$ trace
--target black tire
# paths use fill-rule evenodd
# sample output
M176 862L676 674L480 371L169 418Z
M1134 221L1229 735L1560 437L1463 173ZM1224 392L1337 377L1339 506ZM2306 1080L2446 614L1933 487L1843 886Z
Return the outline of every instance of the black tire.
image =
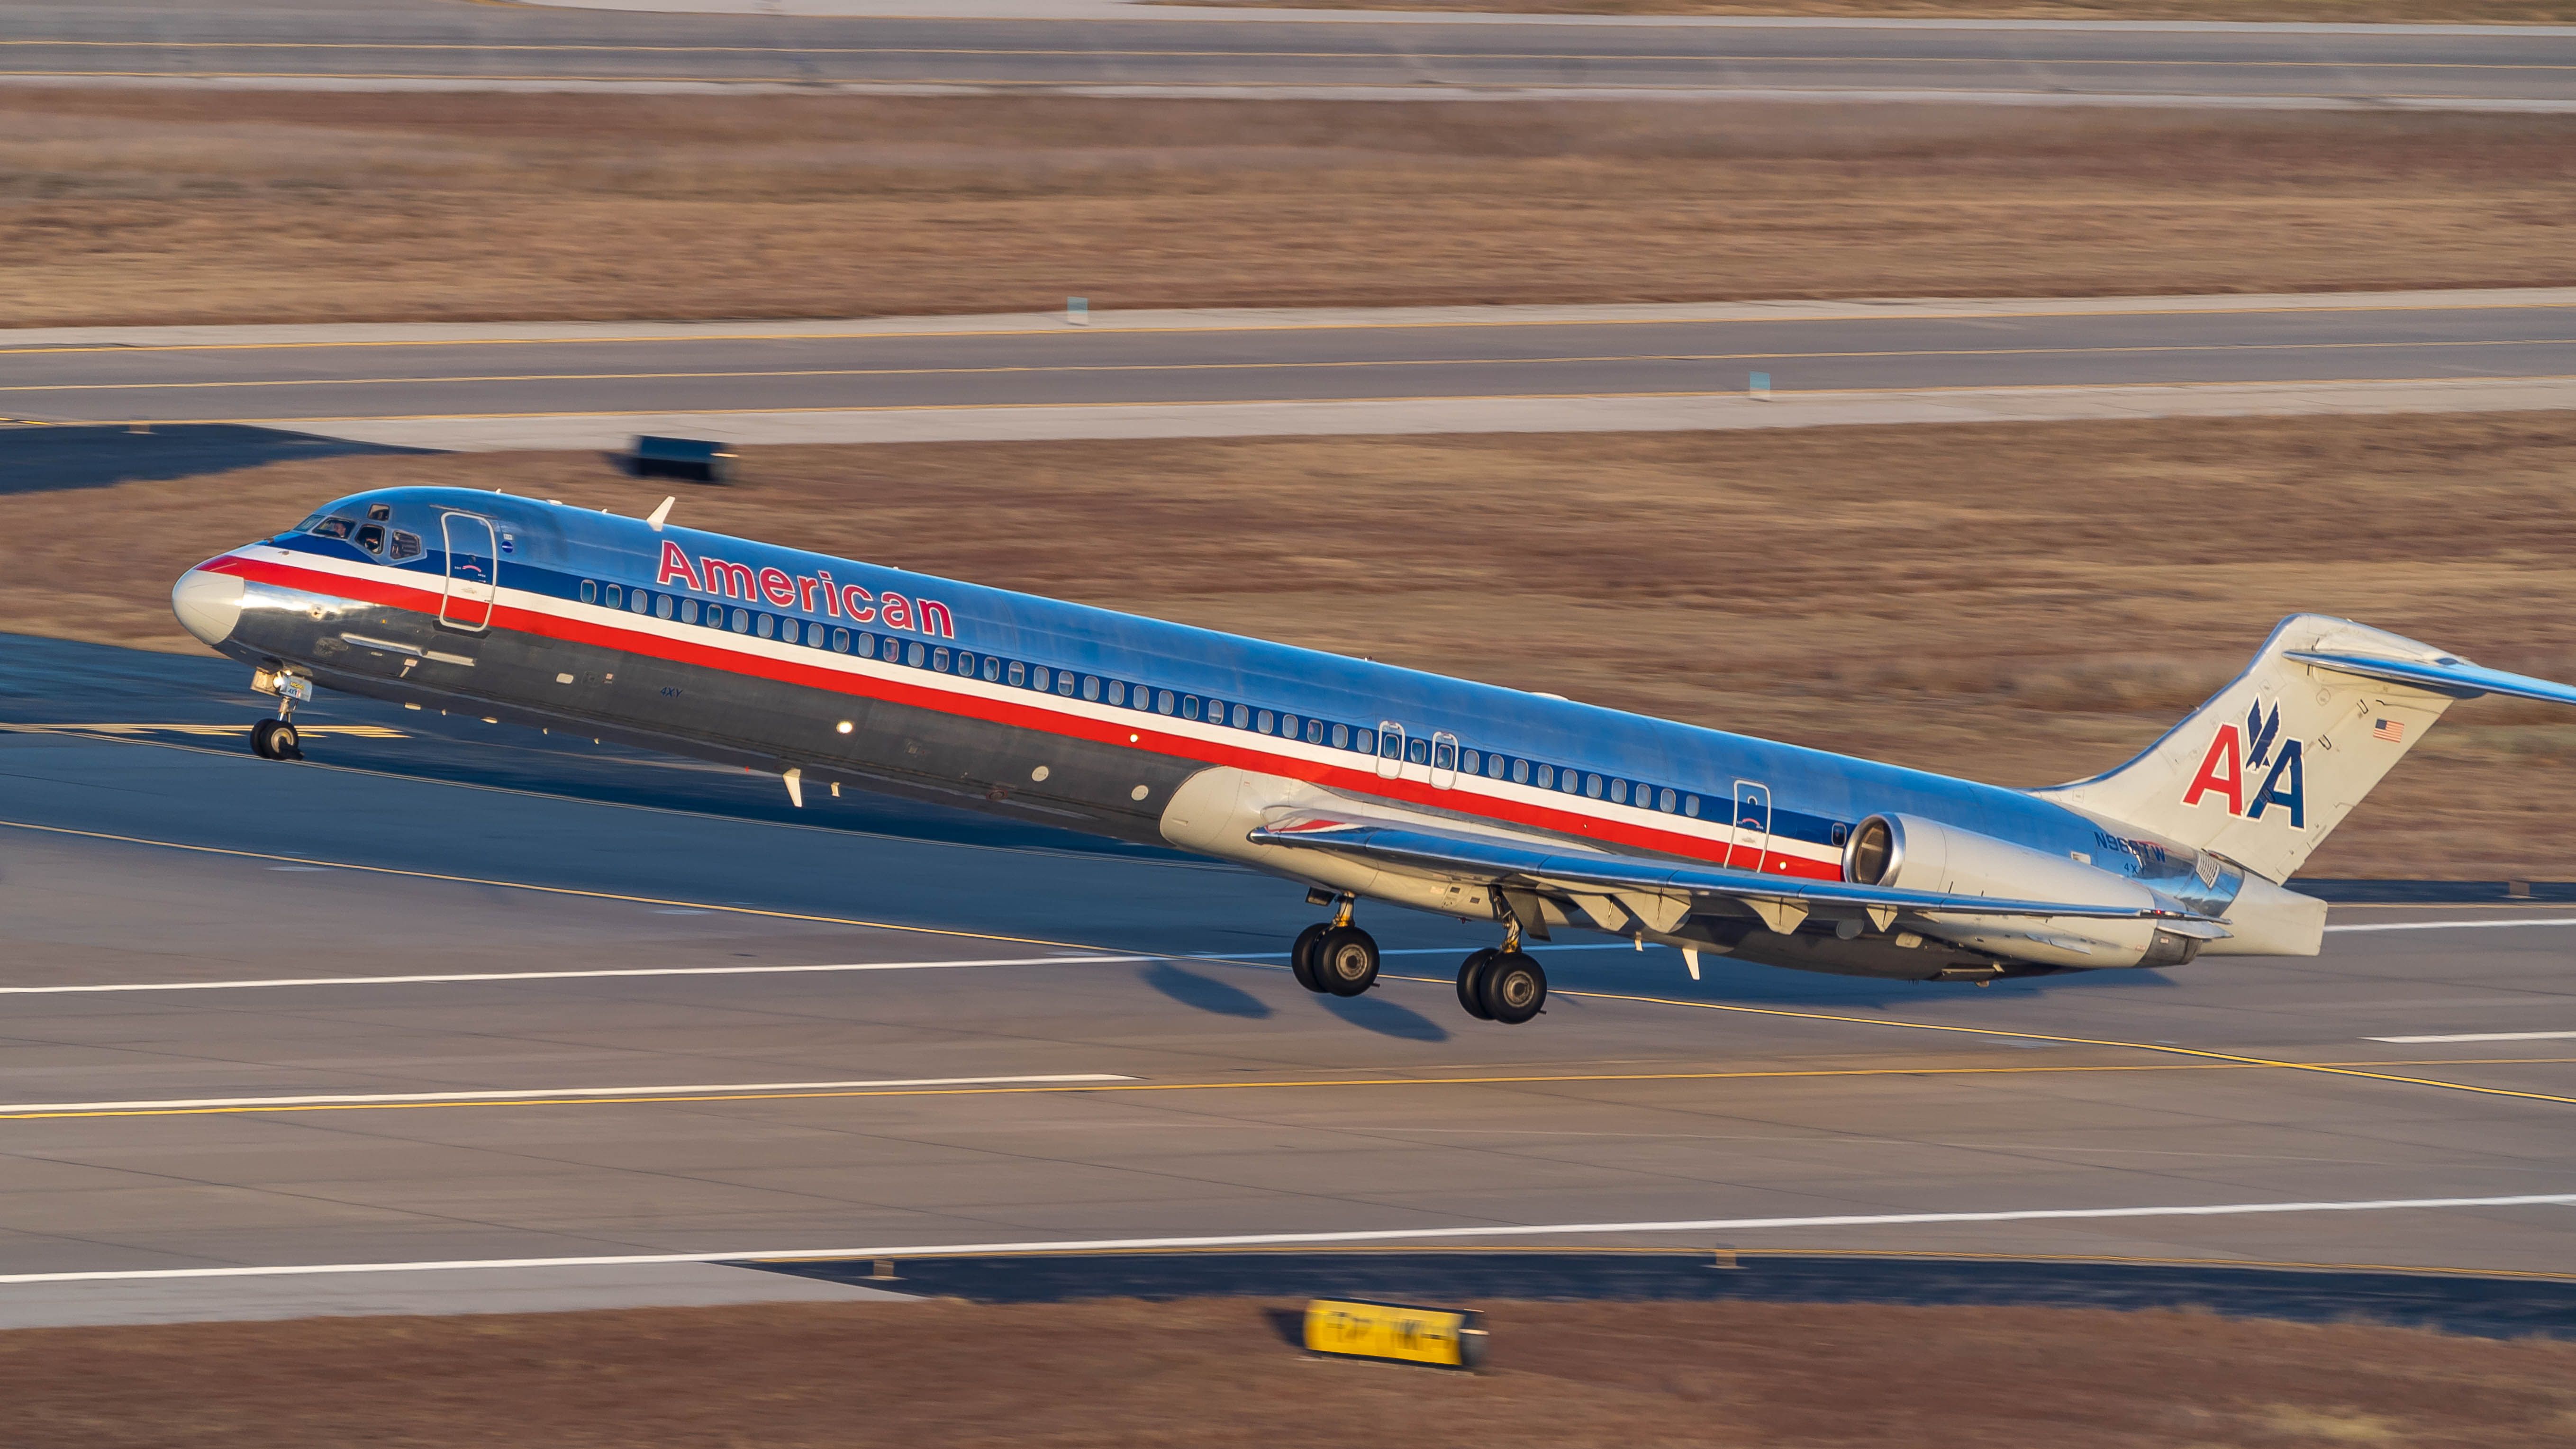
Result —
M1315 923L1303 929L1295 939L1290 954L1290 962L1293 973L1299 985L1310 992L1323 993L1325 988L1315 971L1315 951L1321 940L1332 928L1326 923Z
M269 745L272 758L288 761L299 761L303 759L300 749L299 734L290 721L271 721L272 727L269 734Z
M1481 995L1483 1003L1492 1019L1507 1024L1517 1025L1531 1020L1543 1010L1547 992L1546 975L1539 963L1525 954L1513 952L1500 955L1484 970Z
M1355 997L1367 991L1376 982L1380 964L1378 947L1368 933L1356 927L1341 927L1329 931L1318 945L1314 956L1316 977L1332 995Z
M1491 1014L1483 1002L1483 977L1491 964L1501 953L1490 947L1469 955L1461 965L1457 979L1457 994L1461 1006L1469 1015L1481 1020L1491 1020Z
M262 719L255 724L251 736L251 747L258 758L274 760L279 758L273 743L273 734L281 722L274 719Z

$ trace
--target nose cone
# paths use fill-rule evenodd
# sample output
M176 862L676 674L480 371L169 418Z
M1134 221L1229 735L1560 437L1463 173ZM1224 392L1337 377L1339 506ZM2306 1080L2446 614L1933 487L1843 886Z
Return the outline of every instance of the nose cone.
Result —
M244 582L239 576L215 573L199 568L185 572L172 589L172 604L175 616L190 633L209 646L221 645L231 634L243 609Z

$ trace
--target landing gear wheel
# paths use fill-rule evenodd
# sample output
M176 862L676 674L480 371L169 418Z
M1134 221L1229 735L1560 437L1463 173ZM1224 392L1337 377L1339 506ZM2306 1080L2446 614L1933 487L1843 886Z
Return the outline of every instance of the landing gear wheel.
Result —
M1372 987L1379 975L1380 955L1377 945L1368 933L1353 925L1330 929L1317 946L1314 956L1316 977L1332 995L1355 998Z
M298 733L290 721L266 718L255 725L252 736L252 746L255 754L261 758L273 760L301 760Z
M1472 954L1462 964L1457 975L1457 994L1461 1006L1471 1017L1489 1021L1493 1016L1483 1001L1483 984L1485 975L1492 964L1503 953L1487 947Z
M1311 992L1322 993L1327 989L1316 972L1316 950L1321 941L1333 928L1327 923L1314 923L1303 929L1295 939L1290 954L1291 969L1299 985Z
M1482 972L1481 1001L1492 1019L1507 1024L1523 1024L1541 1013L1547 995L1546 975L1537 960L1518 952L1499 953Z

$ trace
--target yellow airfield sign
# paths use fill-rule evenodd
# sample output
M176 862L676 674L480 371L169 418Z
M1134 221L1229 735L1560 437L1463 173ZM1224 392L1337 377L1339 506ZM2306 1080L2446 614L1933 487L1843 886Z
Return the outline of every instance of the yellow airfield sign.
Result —
M1486 1337L1477 1312L1359 1300L1318 1299L1308 1303L1304 1320L1304 1340L1307 1350L1322 1354L1471 1370L1483 1363Z

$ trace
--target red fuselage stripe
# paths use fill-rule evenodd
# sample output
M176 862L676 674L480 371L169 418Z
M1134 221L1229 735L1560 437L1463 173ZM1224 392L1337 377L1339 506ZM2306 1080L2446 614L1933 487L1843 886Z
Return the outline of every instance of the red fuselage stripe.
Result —
M1131 722L1095 720L1075 714L788 661L649 632L604 626L495 602L489 627L569 643L593 646L849 696L875 699L1037 732L1293 778L1333 788L1509 824L1551 830L1725 866L1727 847L1695 836L1508 801L1406 779L1256 749L1154 730L1147 714ZM444 593L373 578L355 577L228 555L201 567L263 583L437 616ZM1766 875L1838 880L1837 866L1770 849L1760 867Z

